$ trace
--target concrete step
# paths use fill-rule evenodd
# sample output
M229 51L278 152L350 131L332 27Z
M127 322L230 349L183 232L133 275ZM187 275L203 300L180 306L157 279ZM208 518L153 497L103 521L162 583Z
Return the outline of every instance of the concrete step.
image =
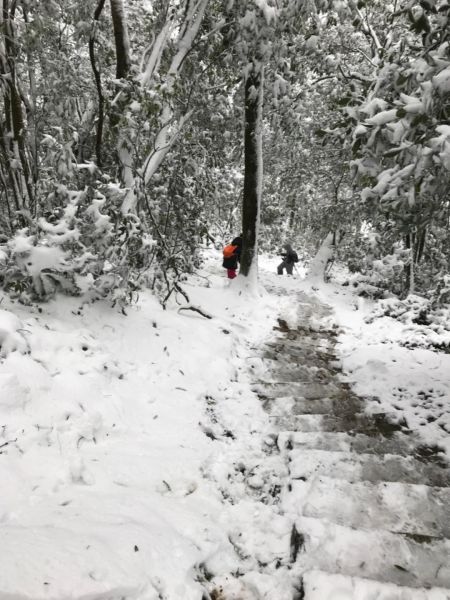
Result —
M295 523L298 538L303 544L297 557L299 568L303 572L314 569L333 574L364 578L413 588L450 587L450 540L403 535L379 530L355 529L316 519L301 517ZM390 596L374 596L368 597L378 600L391 600ZM348 600L344 594L342 599ZM335 596L340 600L342 596Z
M278 445L280 450L297 448L306 450L313 449L342 452L368 453L379 454L398 454L404 456L408 456L412 454L413 450L413 442L410 437L401 433L397 433L391 436L387 437L380 435L373 436L359 433L320 431L290 431L286 429L279 434L278 439Z
M283 417L289 420L292 415L303 414L327 415L331 413L333 409L333 400L328 398L320 399L307 400L303 398L295 398L291 396L273 398L269 398L259 395L264 410L269 414L270 418L274 419Z
M395 432L389 436L379 434L369 435L361 433L341 432L322 432L318 431L306 432L301 432L285 430L278 434L277 443L280 452L293 449L312 450L322 450L336 452L352 452L359 454L396 455L412 457L423 463L435 465L443 469L449 469L449 464L444 455L437 447L426 446L417 438L413 435L406 435L401 432Z
M305 573L303 577L303 586L304 600L450 600L450 591L443 588L418 589L356 577L328 573L316 570L312 570Z
M264 347L262 356L263 360L269 360L287 362L306 365L315 364L322 366L338 360L335 355L332 346L325 344L325 337L319 348L316 343L312 341L304 346L294 345L290 342L287 346L281 341L276 344L272 344Z
M386 436L390 436L397 432L408 432L409 430L401 423L395 421L396 416L395 413L390 414L386 413L379 413L372 415L368 415L360 413L355 413L351 414L331 414L326 415L320 414L304 414L280 415L277 420L277 415L271 415L271 418L276 419L272 422L281 430L288 430L302 432L337 432L362 433L371 436L378 434Z
M306 350L315 353L322 353L333 352L334 342L329 339L326 334L315 333L312 335L306 335L304 334L299 337L299 333L295 333L294 339L283 336L281 336L271 342L266 343L265 346L269 351L274 351L280 354L282 353L289 352L298 353L298 355L302 355Z
M283 381L281 378L277 380L274 374L269 373L266 379L261 379L252 386L253 391L260 395L269 398L273 398L291 396L298 398L311 399L331 398L341 393L341 388L332 383L315 382L306 372L303 379L299 377L297 381Z
M292 398L292 415L307 415L311 414L324 415L330 415L333 411L333 406L334 402L333 399L327 398L316 399Z
M264 359L263 364L265 371L259 380L263 382L266 381L269 383L276 382L291 382L295 384L298 382L309 382L309 384L328 384L333 381L333 375L323 366L319 366L315 364L310 365L302 363L297 363L293 361L283 360L276 361Z
M441 538L450 538L450 488L439 488L421 485L392 482L371 483L366 481L353 483L346 480L327 477L316 477L312 482L307 493L302 499L302 515L357 529L385 530L390 532Z
M403 456L391 454L384 454L380 455L367 453L358 454L350 452L336 451L295 449L285 452L289 462L290 477L294 479L309 479L315 476L323 476L340 479L344 479L353 482L361 481L376 482L399 482L411 484L421 484L438 487L450 487L450 471L432 463L427 464L419 461L410 456Z
M300 365L311 368L315 367L324 370L327 374L329 378L333 378L338 374L342 364L330 350L315 351L313 346L302 349L284 349L280 348L279 351L272 349L266 349L262 357L263 361L268 361L278 362L279 367L285 363L289 363L293 365Z

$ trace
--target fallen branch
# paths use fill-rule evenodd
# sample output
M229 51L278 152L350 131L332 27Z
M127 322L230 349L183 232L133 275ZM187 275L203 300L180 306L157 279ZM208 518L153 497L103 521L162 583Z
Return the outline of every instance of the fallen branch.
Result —
M198 313L202 316L208 319L213 319L212 315L211 315L204 311L200 308L194 305L188 304L190 305L186 305L179 308L178 311L179 312L183 310L191 310Z
M13 443L17 442L17 438L13 440L9 440L1 444L0 443L0 448L3 448L12 443Z

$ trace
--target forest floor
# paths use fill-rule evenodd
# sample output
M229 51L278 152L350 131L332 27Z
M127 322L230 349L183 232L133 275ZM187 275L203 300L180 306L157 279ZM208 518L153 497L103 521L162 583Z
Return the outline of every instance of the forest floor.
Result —
M368 319L375 307L338 285L311 285L303 276L279 277L273 274L277 259L264 258L260 269L265 293L253 296L223 276L219 255L211 255L201 272L184 284L192 302L211 314L212 319L173 306L165 312L151 295L145 294L123 314L104 303L61 297L47 305L24 307L3 297L0 314L0 342L4 356L0 363L0 599L167 600L450 600L450 478L448 468L450 355L402 344L408 333L394 318Z

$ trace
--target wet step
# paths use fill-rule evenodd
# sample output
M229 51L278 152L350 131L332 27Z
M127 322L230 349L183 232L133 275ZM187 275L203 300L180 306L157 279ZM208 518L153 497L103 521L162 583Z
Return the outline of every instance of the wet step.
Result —
M271 351L266 351L262 357L263 361L269 361L280 364L286 363L297 364L307 367L318 367L326 370L331 378L338 374L341 367L341 364L335 356L325 351L320 353L314 352L313 348L307 348L302 353L286 350L282 350L276 353Z
M327 366L331 362L333 367L333 362L337 362L338 360L334 354L332 353L330 348L318 349L316 345L310 345L306 347L290 346L287 347L280 343L279 345L266 348L262 356L263 360L278 361L288 361L306 365L323 365Z
M363 403L356 397L343 401L340 397L326 398L312 398L306 399L302 397L289 396L267 397L260 393L258 395L264 403L264 407L272 416L276 414L287 417L293 415L304 415L315 414L335 416L341 416L342 410L354 412L363 410Z
M307 386L326 385L330 385L331 378L326 373L303 366L297 365L281 365L277 368L269 369L264 371L260 371L259 376L259 382L266 385L279 384L293 384L294 386L298 386L298 384L307 384ZM320 397L318 394L316 397Z
M368 453L382 455L388 454L413 457L419 461L427 464L432 463L444 469L448 469L449 465L444 456L435 448L420 444L419 440L412 435L406 435L400 432L395 432L388 437L380 434L370 435L360 433L338 432L301 432L285 430L278 435L277 445L281 452L294 449L315 450L325 450L335 452L353 452L358 455Z
M294 448L305 449L312 449L347 452L383 454L398 454L406 456L411 455L413 446L412 440L408 436L397 433L390 437L380 436L370 436L365 434L342 432L312 431L308 432L290 431L284 430L278 437L278 445L281 451L283 448L290 449Z
M450 472L448 463L440 448L426 445L395 413L368 413L368 407L377 409L379 400L358 397L339 376L342 366L336 355L337 330L319 321L332 312L315 299L301 293L297 328L290 329L288 323L279 319L276 339L265 346L259 371L263 377L253 386L270 418L280 458L289 469L289 479L279 492L280 505L295 524L291 540L296 571L305 574L303 590L298 594L308 600L450 600L450 575Z
M448 590L436 587L430 590L410 588L393 584L379 582L373 580L336 574L332 574L316 570L312 570L305 573L303 577L304 595L305 600L430 600L450 600L450 595Z
M313 335L303 335L300 337L298 333L296 339L290 339L284 336L280 337L273 341L265 343L265 347L278 353L292 352L301 355L308 351L314 353L320 354L325 353L329 353L333 355L334 342L330 341L326 334L320 335L316 333Z
M333 399L319 399L307 400L303 398L294 398L290 396L285 397L269 398L259 395L264 410L269 413L270 418L284 417L289 419L292 415L303 414L311 414L326 415L333 411Z
M301 516L296 522L296 530L302 533L303 546L299 550L297 560L302 570L316 569L329 573L341 574L345 576L358 577L415 588L430 587L450 587L450 541L433 538L417 537L392 533L387 531L355 529ZM374 600L391 600L390 596L380 598L373 596ZM346 596L341 597L346 600Z
M278 429L285 430L291 430L301 432L307 432L338 431L340 420L327 415L319 414L293 415L283 415L279 416L273 415L270 416L272 422Z
M383 481L388 482L399 482L411 484L423 484L438 487L450 487L450 471L432 463L426 464L417 460L410 456L365 454L357 454L343 451L333 452L325 450L301 450L288 451L289 468L291 479L309 479L314 476L324 476L339 479L344 479L352 482L365 481L374 483Z
M316 399L308 399L300 398L296 399L294 398L292 402L292 414L295 415L310 415L308 414L324 415L332 413L333 409L333 399L328 398Z
M289 381L284 381L272 379L273 375L270 374L271 379L264 381L260 381L252 386L252 390L265 397L271 397L273 398L291 396L307 399L320 399L330 397L341 393L341 388L332 383L317 383L308 379L309 375L305 374L303 381L299 379L295 382Z
M263 378L264 380L286 382L292 382L294 383L306 381L320 384L332 382L333 377L328 370L315 364L310 366L292 361L284 360L276 360L264 359L262 366L265 371Z
M367 415L359 413L325 415L319 414L283 415L279 417L279 421L274 422L279 429L303 432L347 432L364 433L368 435L375 435L379 433L386 436L390 436L399 431L408 431L403 425L395 422L396 414L378 413L375 415Z
M391 482L372 483L368 482L358 482L352 483L346 480L327 477L316 477L303 500L302 513L306 516L354 528L386 530L395 533L401 533L442 538L450 538L450 488L438 488L420 485Z
M279 433L277 439L277 446L281 452L286 450L299 449L306 450L313 449L338 452L350 452L352 443L356 437L344 432L331 433L329 432L300 432L289 430L284 430Z
M265 345L262 357L270 360L291 359L299 362L308 361L313 358L322 358L323 360L327 358L335 358L335 355L326 338L322 338L320 346L317 345L317 340L309 339L307 344L298 344L288 340L286 342L282 339Z

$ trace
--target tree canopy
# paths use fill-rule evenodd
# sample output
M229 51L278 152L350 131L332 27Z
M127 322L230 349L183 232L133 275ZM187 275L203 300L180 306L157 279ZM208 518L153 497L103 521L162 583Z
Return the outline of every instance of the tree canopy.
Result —
M47 298L59 290L74 294L89 288L93 295L125 303L140 286L150 286L165 304L173 292L182 293L183 274L196 268L204 242L220 246L243 231L242 277L255 275L258 249L276 249L285 241L297 242L306 258L313 256L324 239L332 239L338 258L359 274L363 292L405 294L415 290L439 299L448 282L450 134L448 116L450 91L449 6L446 0L247 0L243 1L197 0L100 0L94 5L67 0L3 0L0 15L0 162L1 286L23 301Z

